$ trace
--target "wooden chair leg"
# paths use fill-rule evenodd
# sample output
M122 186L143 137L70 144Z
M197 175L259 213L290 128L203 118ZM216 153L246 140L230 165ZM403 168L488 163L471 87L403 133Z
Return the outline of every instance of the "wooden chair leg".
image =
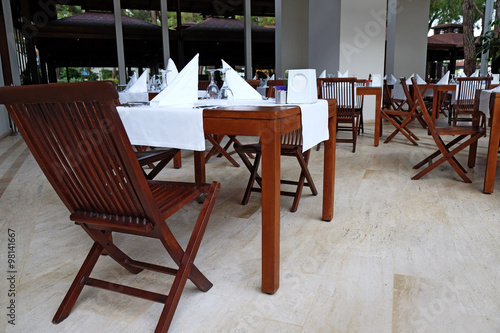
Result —
M209 162L208 161L212 155L213 156L215 153L217 151L227 158L229 162L234 166L239 168L239 164L223 149L220 145L223 136L217 136L215 139L213 136L206 134L205 137L213 146L212 148L205 158L205 162Z
M70 313L84 286L83 279L89 276L95 265L103 249L97 242L95 242L89 252L84 262L72 283L70 287L58 309L52 321L54 324L58 324L66 318L67 318Z

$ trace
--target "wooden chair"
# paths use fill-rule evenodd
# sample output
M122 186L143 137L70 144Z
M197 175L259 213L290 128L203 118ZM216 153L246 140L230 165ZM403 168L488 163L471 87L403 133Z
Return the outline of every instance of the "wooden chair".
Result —
M53 319L55 325L68 317L84 286L92 286L165 304L159 319L155 332L167 332L187 279L191 280L201 291L208 291L212 285L193 263L220 189L220 183L203 184L150 181L145 179L114 104L117 94L111 83L102 82L64 83L30 86L0 88L0 103L5 104L31 152L54 189L70 212L69 218L84 229L94 242L82 266L76 276ZM168 295L152 292L97 279L89 276L103 251L132 274L137 274L145 269L176 276ZM112 232L116 232L158 239L177 265L175 269L134 260L122 251L110 239ZM193 200L205 195L205 199L186 248L182 248L172 233L165 220Z
M356 98L356 104L355 111L360 113L360 118L358 130L358 136L360 133L364 133L363 109L364 99L364 95L357 95ZM363 79L358 79L356 83L357 87L363 87L367 85L367 80Z
M246 79L248 80L244 80L256 90L260 83L260 80Z
M471 122L472 118L471 116L474 111L474 99L476 90L489 89L492 77L461 77L457 79L459 85L457 94L456 103L452 109L453 126L456 126L457 121L466 122Z
M406 100L402 99L396 99L392 97L391 89L389 85L387 84L387 80L384 80L383 89L383 103L382 108L385 109L391 109L396 110L401 109L405 106Z
M310 149L302 153L302 129L297 130L281 136L281 156L291 156L296 158L301 168L301 172L298 181L286 180L281 180L281 184L296 185L296 192L284 191L280 191L281 195L295 197L290 211L295 212L298 207L302 191L304 186L309 186L313 195L317 195L318 193L308 169L308 163L310 155ZM262 188L261 178L258 172L261 156L261 147L260 143L248 144L242 145L235 142L234 148L251 174L242 200L242 205L247 205L252 191L257 192L261 192ZM255 159L253 164L251 164L246 154L255 154ZM259 187L253 187L256 181Z
M139 150L136 152L136 156L140 164L147 179L151 180L154 179L163 168L181 151L178 149L173 148L161 149L153 149L146 147L142 147L140 148L135 148ZM151 169L148 173L144 168L146 166ZM174 166L176 168L180 167Z
M267 97L270 98L274 98L275 96L275 86L282 86L285 84L285 80L268 80L267 83L268 88L267 93Z
M352 138L350 139L337 138L337 142L345 142L353 144L352 152L355 153L360 117L360 112L356 110L356 99L355 84L357 80L356 78L322 78L318 80L319 99L337 99L337 131L347 131L352 132ZM343 124L347 124L349 126L340 126Z
M467 172L457 160L454 156L467 147L470 147L468 166L473 167L475 163L475 158L477 146L477 140L486 134L486 130L484 114L478 110L478 103L473 109L474 111L472 116L473 121L471 126L458 126L439 128L435 126L427 109L420 91L412 77L414 94L417 99L417 103L421 110L429 131L438 148L438 150L424 159L412 168L417 169L428 163L430 164L411 179L415 180L419 179L446 161L448 161L453 168L465 183L472 183L466 174ZM449 143L445 143L441 137L449 135L454 137ZM441 156L439 159L433 162L432 159Z
M420 139L406 126L421 114L417 114L417 105L410 94L404 78L402 78L401 81L402 87L406 97L406 100L398 105L391 102L389 106L396 107L398 108L383 108L381 111L382 116L397 129L388 136L384 143L388 143L399 133L403 134L413 145L418 145L416 141ZM409 110L404 109L404 105L409 106ZM383 85L387 86L386 81Z

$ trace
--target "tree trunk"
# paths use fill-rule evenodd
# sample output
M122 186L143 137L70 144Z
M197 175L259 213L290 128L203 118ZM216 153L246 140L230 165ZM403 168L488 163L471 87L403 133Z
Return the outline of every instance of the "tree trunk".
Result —
M476 68L476 52L474 34L474 20L473 22L474 7L473 0L462 0L463 18L463 33L464 55L464 73L468 76L472 75Z

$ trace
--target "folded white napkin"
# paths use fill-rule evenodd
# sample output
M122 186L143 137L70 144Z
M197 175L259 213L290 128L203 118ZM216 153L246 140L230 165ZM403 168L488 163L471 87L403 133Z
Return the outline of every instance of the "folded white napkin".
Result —
M326 78L326 70L323 70L319 76L319 78Z
M262 100L262 95L255 89L246 82L234 69L223 60L222 59L223 68L229 69L226 73L225 77L228 85L232 92L235 100Z
M153 106L162 106L173 105L194 104L198 99L198 72L199 54L196 54L194 58L185 66L172 83L167 86L164 90L151 100L150 104Z
M342 72L341 74L339 70L338 72L338 78L347 77L349 76L349 70L346 70L346 72L342 74Z
M172 83L179 73L177 68L175 64L171 58L169 58L166 69L167 70L166 77L166 81L168 85Z
M147 92L148 88L149 69L146 69L137 80L130 88L128 92L134 93L141 92Z
M447 71L445 75L435 84L437 85L448 85L449 83L450 71Z
M137 74L135 71L132 76L130 78L129 82L128 82L126 87L123 91L123 92L127 92L137 81Z
M391 74L391 80L392 84L397 84L399 82L395 76Z
M469 77L478 77L479 75L479 70L477 70Z
M413 73L406 81L407 86L412 84L411 79L412 78L416 76L417 85L418 84L426 84L425 80L424 80L417 74Z
M272 80L275 80L275 74L274 74L268 79Z
M463 71L461 72L456 76L459 77L467 77Z

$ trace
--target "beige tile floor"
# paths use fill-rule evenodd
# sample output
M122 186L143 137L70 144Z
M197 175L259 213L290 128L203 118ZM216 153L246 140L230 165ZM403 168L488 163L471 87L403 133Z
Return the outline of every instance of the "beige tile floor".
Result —
M321 196L313 197L305 190L297 213L290 213L291 198L282 198L281 223L281 282L279 291L272 296L260 292L260 194L254 194L248 206L240 206L240 202L248 174L246 169L233 167L223 159L211 159L207 166L207 179L222 181L222 190L197 258L197 264L215 286L204 294L188 282L171 326L171 332L500 332L500 175L495 193L486 196L482 191L487 139L481 139L476 169L468 171L473 184L464 184L448 165L443 165L417 182L410 179L416 172L410 167L429 153L434 146L422 128L414 127L421 139L418 147L411 146L399 135L392 143L373 146L373 124L367 124L366 133L360 137L356 153L350 153L350 144L337 144L335 218L329 223L320 221ZM91 241L81 229L68 221L68 213L40 171L21 138L12 136L0 140L0 277L1 331L12 332L146 332L154 330L161 308L160 304L86 287L69 317L58 325L52 325L51 319L91 245ZM170 277L148 272L132 275L106 257L102 257L96 267L94 276L164 292ZM6 323L8 282L4 275L7 270L7 235L8 227L16 231L16 326ZM159 243L127 236L116 235L114 240L136 259L152 258L158 263L169 263ZM158 179L193 180L193 161L191 152L184 152L183 168L178 171L169 166ZM170 220L173 231L185 242L185 234L199 206L194 204ZM321 192L322 152L313 151L310 168ZM295 161L283 160L283 174L297 173ZM465 162L465 155L461 154L458 159Z

